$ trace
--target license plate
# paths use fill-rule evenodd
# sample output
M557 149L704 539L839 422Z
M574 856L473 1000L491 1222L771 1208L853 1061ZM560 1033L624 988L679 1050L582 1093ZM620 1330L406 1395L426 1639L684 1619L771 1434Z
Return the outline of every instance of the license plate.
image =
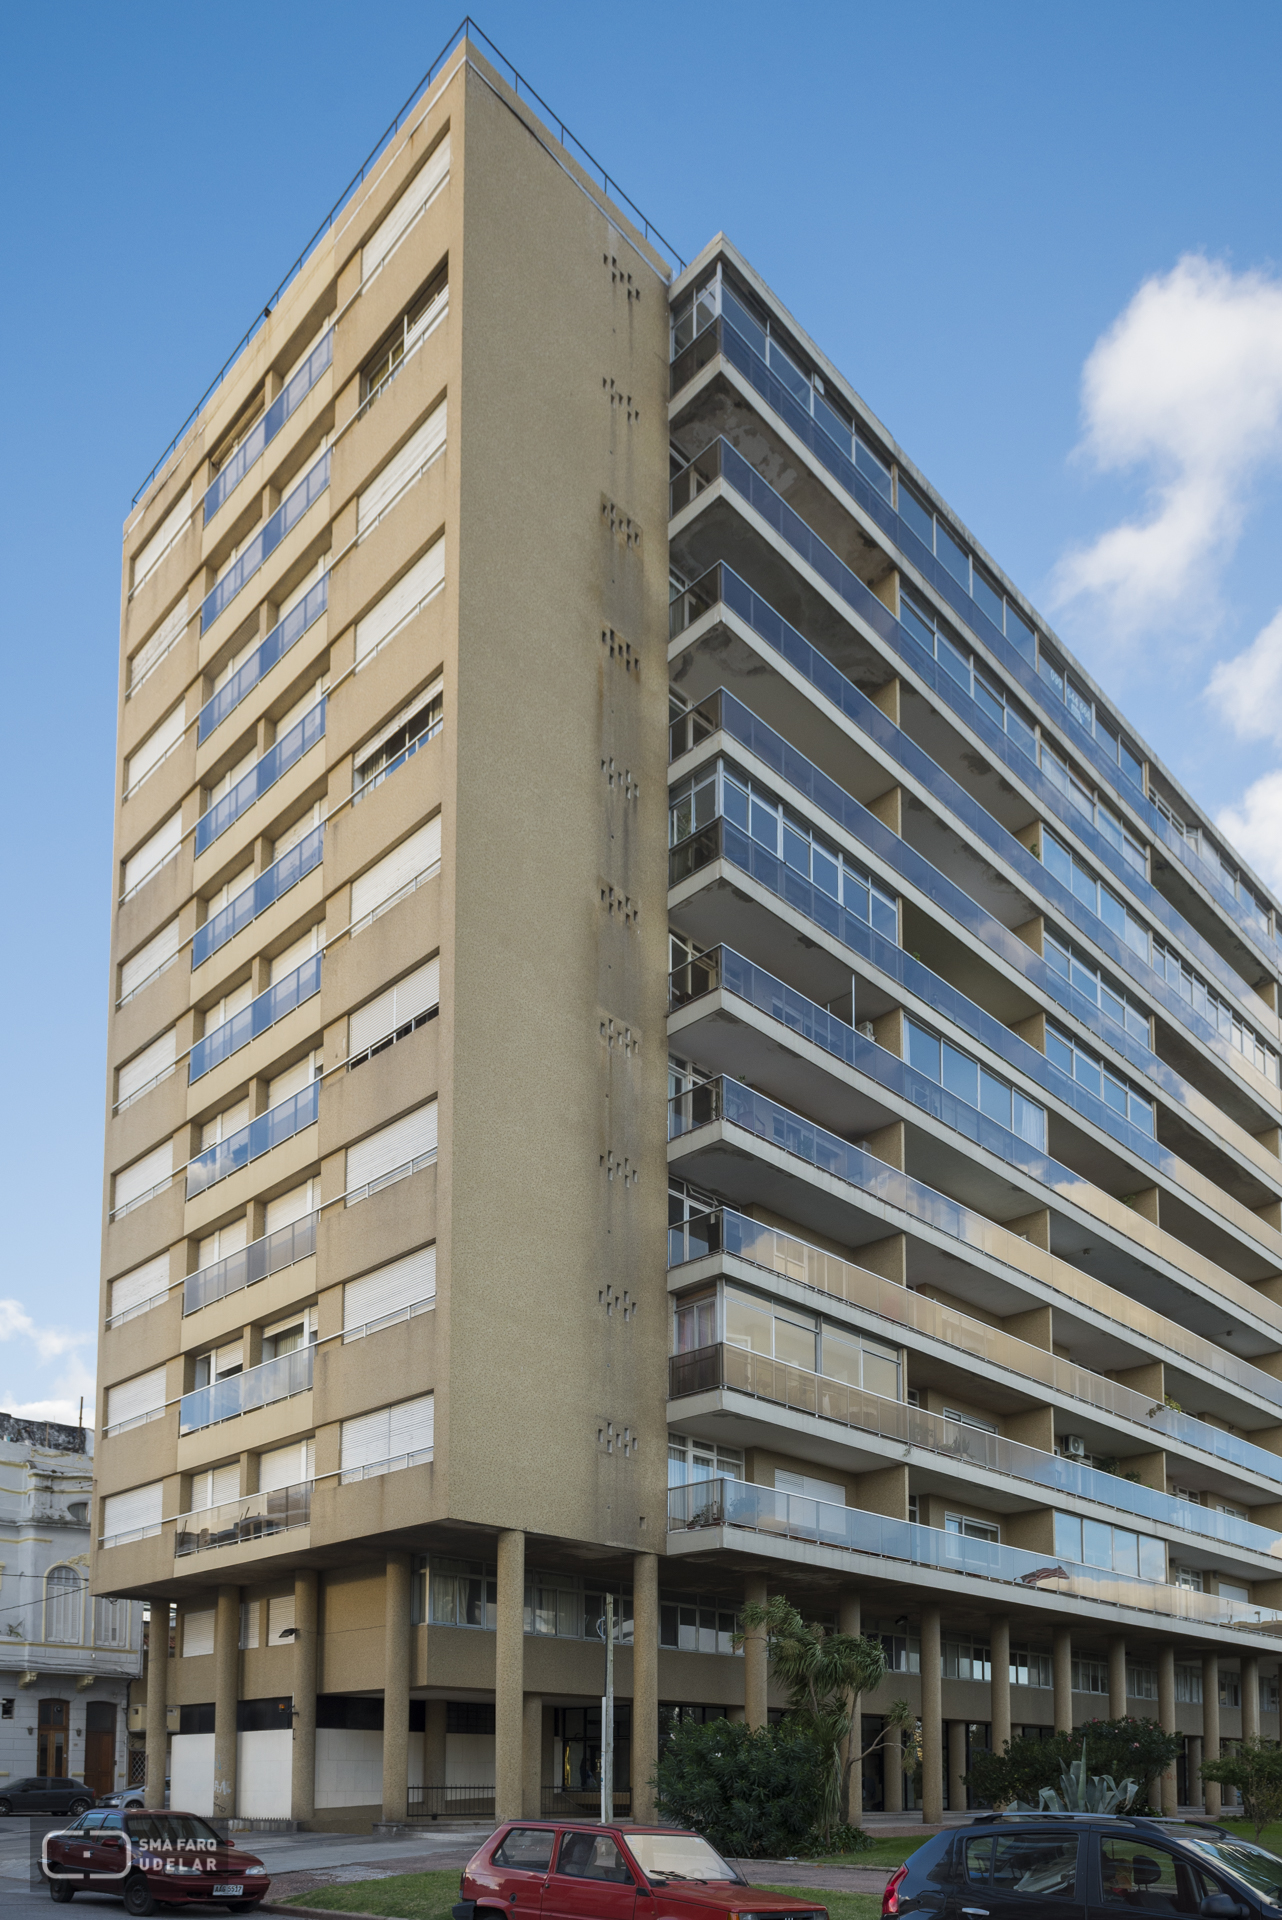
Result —
M241 1895L244 1890L242 1884L216 1884L212 1889L212 1897L219 1898Z

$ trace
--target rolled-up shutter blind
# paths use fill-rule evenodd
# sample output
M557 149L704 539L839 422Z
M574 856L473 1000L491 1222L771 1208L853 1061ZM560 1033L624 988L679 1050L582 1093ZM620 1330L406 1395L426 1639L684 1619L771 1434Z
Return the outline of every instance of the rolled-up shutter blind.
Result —
M185 715L184 704L180 702L127 759L125 782L126 790L136 787L146 776L182 738L185 730Z
M167 1292L170 1276L170 1255L165 1252L113 1282L110 1289L110 1315L114 1317Z
M122 1104L168 1069L174 1066L176 1059L176 1029L172 1029L155 1041L118 1071L118 1104Z
M394 1459L399 1456L431 1449L434 1443L434 1397L430 1394L393 1406L389 1411L389 1457Z
M313 1210L312 1185L310 1181L267 1203L265 1219L265 1232L269 1234L302 1219Z
M425 421L383 467L358 498L357 533L362 533L371 521L375 520L388 504L440 451L446 440L447 402L443 399Z
M361 1053L420 1014L439 1004L439 956L379 995L350 1017L349 1053Z
M388 255L416 217L448 178L450 167L450 139L448 132L365 244L362 254L362 278L366 279Z
M181 810L177 810L125 863L123 891L127 894L144 878L178 849L182 837Z
M439 864L441 848L440 814L406 839L353 883L351 913L353 921L363 918L433 866Z
M433 1396L429 1394L342 1423L340 1470L344 1472L397 1459L406 1455L427 1450L433 1446Z
M296 1485L313 1477L312 1460L313 1442L303 1441L260 1454L259 1473L259 1491L269 1491Z
M158 1482L106 1497L103 1503L102 1530L105 1539L159 1525L162 1517L163 1483Z
M285 1629L292 1629L295 1625L295 1594L289 1594L270 1597L268 1605L268 1645L289 1644L281 1640Z
M114 1210L118 1211L172 1175L173 1148L171 1139L116 1175L114 1185Z
M137 553L133 567L133 590L136 591L155 568L191 518L192 510L189 492L184 494L163 520L150 538Z
M110 1428L139 1419L164 1409L166 1395L166 1370L164 1366L108 1389L106 1397L106 1426Z
M206 1655L214 1653L215 1613L213 1609L187 1613L183 1618L182 1657L193 1657Z
M134 687L144 678L154 664L175 644L185 630L188 619L188 598L185 592L174 607L137 652L129 660L129 686Z
M435 1150L437 1143L437 1104L434 1099L347 1150L346 1186L349 1191L362 1186Z
M355 655L357 666L442 586L445 575L445 541L441 536L427 551L387 592L355 626Z
M434 1245L419 1250L346 1285L344 1289L344 1329L348 1330L366 1325L411 1305L434 1298L436 1291L436 1249Z
M127 998L140 984L178 954L180 942L179 922L176 917L130 959L122 965L120 980L121 999Z
M195 1474L192 1480L191 1512L199 1512L240 1498L240 1470L238 1462Z

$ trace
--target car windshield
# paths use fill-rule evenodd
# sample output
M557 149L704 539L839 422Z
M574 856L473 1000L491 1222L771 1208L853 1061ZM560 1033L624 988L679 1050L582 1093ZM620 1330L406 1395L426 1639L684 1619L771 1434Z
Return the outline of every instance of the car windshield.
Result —
M1216 1839L1190 1840L1189 1844L1210 1863L1243 1882L1254 1892L1272 1905L1282 1906L1282 1859L1244 1840Z
M740 1876L705 1839L695 1833L631 1831L626 1834L627 1845L649 1880L669 1880L731 1881L745 1884Z

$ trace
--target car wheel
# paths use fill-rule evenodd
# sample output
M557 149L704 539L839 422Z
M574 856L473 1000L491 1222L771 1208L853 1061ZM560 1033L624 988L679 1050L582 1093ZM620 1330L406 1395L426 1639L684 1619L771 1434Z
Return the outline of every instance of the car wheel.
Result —
M60 1904L70 1902L73 1897L74 1889L66 1880L52 1879L48 1882L51 1899L55 1902Z
M11 1800L0 1798L0 1816L10 1816L13 1810Z
M145 1877L141 1874L135 1874L126 1882L123 1895L123 1902L126 1912L134 1916L148 1916L155 1912L156 1904Z
M68 1812L72 1817L78 1817L90 1809L92 1802L84 1798L79 1798L69 1803Z

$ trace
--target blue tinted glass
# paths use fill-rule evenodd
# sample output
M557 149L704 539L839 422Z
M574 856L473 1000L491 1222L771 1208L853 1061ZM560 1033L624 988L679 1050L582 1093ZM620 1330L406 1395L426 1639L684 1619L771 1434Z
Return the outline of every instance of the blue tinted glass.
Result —
M1054 1029L1048 1025L1046 1029L1046 1054L1051 1063L1071 1075L1073 1068L1073 1050L1071 1045Z
M769 364L771 369L794 396L808 406L810 398L810 383L773 338L769 341Z
M933 551L934 515L913 492L901 476L898 491L898 508L900 516L917 536Z
M1098 1000L1099 988L1098 978L1093 969L1085 965L1074 956L1072 960L1070 978L1073 986L1094 1001Z
M810 852L810 844L808 836L804 837L785 820L783 831L783 856L786 864L803 875L809 876Z
M1006 728L1008 734L1021 751L1034 760L1036 757L1036 737L1034 729L1023 720L1012 708L1007 707Z
M1147 1046L1150 1042L1150 1030L1148 1018L1128 1003L1126 1007L1125 1022L1127 1031L1140 1040Z
M968 592L970 587L970 557L968 552L958 544L943 524L936 521L936 548L937 556L948 570Z
M1102 803L1098 808L1096 817L1098 829L1105 838L1119 850L1123 850L1124 838L1121 823Z
M1099 913L1105 924L1125 938L1125 911L1122 905L1107 887L1101 887L1100 892Z
M1166 1581L1166 1556L1164 1543L1160 1539L1140 1536L1139 1543L1140 1576L1147 1580Z
M1143 875L1147 874L1147 863L1144 849L1131 839L1128 835L1124 834L1122 850L1125 858L1137 872Z
M1113 1528L1106 1523L1086 1518L1082 1523L1083 1541L1082 1558L1085 1564L1098 1567L1111 1569L1113 1564L1112 1543Z
M995 624L1000 631L1003 627L1003 598L990 584L976 566L973 573L972 594L977 603Z
M812 871L815 884L832 897L839 898L839 863L816 844L812 848Z
M1093 705L1086 697L1069 679L1065 689L1065 700L1072 718L1088 732L1093 732Z
M1044 936L1044 958L1050 967L1066 979L1070 978L1071 962L1069 951L1049 936Z
M905 1022L909 1064L938 1083L940 1077L940 1041L936 1036L917 1026L910 1019Z
M723 281L721 292L721 309L723 316L764 360L766 353L766 337L764 329L751 317Z
M1006 620L1005 629L1007 637L1031 663L1036 652L1034 631L1009 601L1006 604Z
M1075 1051L1075 1077L1078 1082L1097 1096L1101 1090L1101 1070L1099 1064L1089 1056L1079 1050Z
M985 1069L980 1069L980 1110L1006 1128L1011 1128L1011 1090L1008 1084L996 1078Z
M761 845L774 852L778 851L779 820L775 810L754 793L751 797L750 812L750 831L753 838Z
M748 823L748 796L746 791L727 774L723 774L722 783L722 804L725 817L740 828L746 830Z
M1123 1528L1115 1528L1113 1532L1113 1570L1119 1574L1138 1577L1139 1571L1138 1535Z
M844 870L842 899L846 909L868 922L869 916L869 892L867 882L847 866Z
M1026 1098L1016 1089L1013 1093L1013 1130L1019 1138L1044 1151L1046 1146L1046 1120L1045 1109Z
M859 471L866 476L889 502L892 491L890 470L872 451L863 441L856 436L855 453L855 463Z
M1142 791L1144 785L1143 762L1122 742L1120 748L1120 763L1123 774Z
M1149 935L1143 925L1128 913L1126 919L1125 939L1128 945L1142 958L1148 958L1150 944Z
M973 1108L979 1105L978 1081L979 1073L978 1064L944 1041L943 1046L942 1085Z
M1038 665L1038 671L1040 676L1054 691L1062 701L1064 688L1063 676L1044 654L1040 659Z
M1127 1113L1127 1088L1106 1070L1103 1075L1103 1097L1106 1104L1112 1109L1125 1117Z
M1154 1136L1154 1112L1152 1104L1141 1095L1131 1092L1129 1099L1129 1118L1131 1123L1150 1137Z
M875 930L887 938L897 943L899 938L897 907L895 902L874 889L872 897L872 924Z
M1073 862L1072 889L1075 896L1095 910L1097 900L1097 889L1095 880L1089 873Z
M945 671L963 687L969 690L970 682L970 667L969 656L950 641L944 634L939 633L937 645L937 656Z
M934 630L933 625L918 608L906 593L901 592L900 601L900 620L910 637L932 654L934 650Z
M1067 886L1072 887L1073 864L1069 851L1051 834L1043 829L1042 838L1042 860L1048 871Z
M849 458L852 448L852 436L851 429L817 392L813 399L813 411L816 422Z
M1093 795L1070 775L1067 790L1070 802L1089 819L1093 819L1094 813Z
M1100 991L1100 1004L1106 1015L1120 1024L1126 1025L1126 1009L1124 1000L1105 984L1101 982Z
M1056 1512L1054 1516L1054 1552L1057 1557L1080 1563L1082 1559L1082 1539L1080 1519L1072 1515Z

